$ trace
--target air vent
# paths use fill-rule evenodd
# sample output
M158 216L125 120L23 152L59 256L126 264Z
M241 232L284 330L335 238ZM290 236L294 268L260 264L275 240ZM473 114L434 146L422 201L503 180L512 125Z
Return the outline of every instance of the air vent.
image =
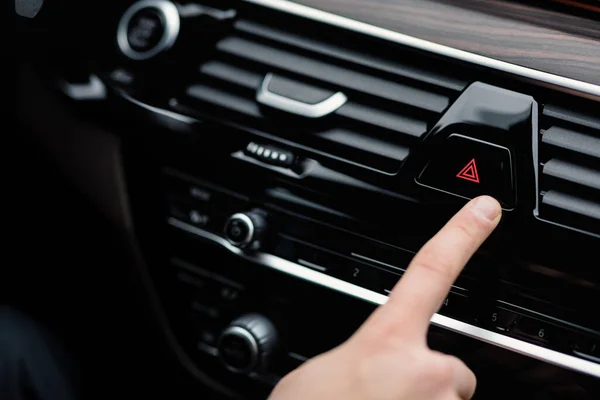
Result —
M172 104L186 110L193 109L208 117L230 122L270 134L314 151L318 154L387 174L396 174L412 147L467 85L466 81L424 68L414 61L419 55L413 52L411 61L406 59L406 51L391 52L387 49L366 49L351 41L345 43L332 40L327 32L313 32L306 28L303 32L294 25L294 31L249 19L240 19L235 24L231 34L217 42L213 56L199 67L197 79ZM271 80L269 88L273 95L263 101L257 96L267 77Z
M574 228L600 234L600 119L594 117L573 112L557 106L546 105L543 110L541 124L540 163L541 186L540 217Z

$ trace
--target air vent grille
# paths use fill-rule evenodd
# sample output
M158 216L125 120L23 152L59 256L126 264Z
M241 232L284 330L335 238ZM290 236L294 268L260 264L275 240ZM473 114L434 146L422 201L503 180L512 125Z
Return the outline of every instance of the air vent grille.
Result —
M540 150L541 192L540 217L574 228L600 234L600 118L579 114L557 106L547 105L543 109Z
M403 62L399 54L384 57L364 49L350 49L351 43L345 46L329 41L326 34L295 33L247 19L236 21L232 33L216 43L214 55L200 66L197 78L174 103L186 109L192 109L214 118L235 122L256 130L260 130L326 155L387 174L396 173L412 147L467 85L466 81L419 67L415 63ZM267 74L274 74L283 82L287 80L306 87L304 98L326 96L342 91L347 98L347 102L330 115L312 120L308 120L271 109L257 102L256 94Z

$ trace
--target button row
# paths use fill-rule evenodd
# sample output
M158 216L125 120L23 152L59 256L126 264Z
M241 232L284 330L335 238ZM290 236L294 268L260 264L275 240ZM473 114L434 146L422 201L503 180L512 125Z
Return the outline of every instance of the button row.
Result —
M174 258L169 262L174 270L176 282L175 292L179 294L180 298L179 308L186 317L187 327L180 333L183 338L203 353L212 357L217 355L217 339L229 320L235 315L237 308L247 300L245 294L244 288L241 284L221 275L196 266L178 258Z
M221 232L228 214L246 207L247 201L243 196L224 189L220 189L210 184L204 184L187 180L176 173L166 173L163 179L164 190L168 215L196 227L215 232Z
M560 328L555 325L541 319L531 317L516 312L504 307L495 307L486 319L484 319L484 324L492 328L497 331L505 333L522 338L535 343L548 346L557 343L553 342L557 335L556 333Z
M522 313L512 311L509 306L505 307L497 307L486 313L480 303L470 298L469 291L458 287L454 287L442 304L438 312L443 315L490 329L534 343L561 351L568 351L575 355L592 360L600 360L600 347L595 340L586 339L577 332L563 328L540 318L534 318ZM335 253L304 243L287 238L276 248L282 252L278 255L305 266L382 294L389 294L401 275L375 267L366 263L356 261Z
M405 270L395 265L407 266L412 257L412 253L400 250L395 253L395 263L391 252L382 248L369 249L364 246L360 248L361 253L351 253L352 258L290 237L281 237L274 251L276 255L317 271L322 272L335 277L382 294L389 295ZM444 315L468 322L475 322L477 314L470 302L468 290L454 285L453 290L444 301L439 311Z
M600 336L595 337L589 334L586 334L574 328L559 325L540 318L531 317L523 313L513 311L505 307L496 307L484 321L484 325L500 332L529 341L534 343L561 351L570 352L576 356L600 363Z
M292 153L272 146L264 145L260 145L253 142L250 142L247 146L244 152L247 155L259 160L273 165L284 166L288 167L293 165L295 158Z
M281 239L275 249L276 255L317 271L322 272L340 279L383 294L389 293L399 279L400 275L336 253L299 241L286 237L285 239Z
M216 273L208 271L182 260L173 258L170 263L178 270L176 277L179 282L192 287L199 289L198 291L194 291L195 300L197 304L193 308L200 310L204 310L208 309L197 305L199 302L206 303L207 301L212 303L217 302L219 306L231 307L243 298L244 289L242 285Z
M179 285L177 292L183 295L183 300L188 306L183 315L187 315L187 324L181 336L191 343L198 352L193 357L206 356L214 360L219 356L219 339L231 318L239 314L239 310L248 307L250 299L245 293L244 286L220 274L200 267L178 258L170 259L171 267L175 269L176 279ZM308 359L300 354L287 352L282 353L268 370L253 377L259 379L274 379L274 383L299 366ZM234 343L230 346L226 346L229 351L227 355L242 363L244 347Z
M473 305L469 298L467 292L463 292L451 291L443 302L438 312L443 315L467 322L473 323L476 322L476 313L473 309Z

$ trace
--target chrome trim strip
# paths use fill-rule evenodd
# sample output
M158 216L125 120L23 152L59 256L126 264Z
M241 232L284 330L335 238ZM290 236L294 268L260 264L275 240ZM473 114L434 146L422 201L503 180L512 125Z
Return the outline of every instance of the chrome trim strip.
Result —
M117 41L119 48L124 55L134 60L145 60L153 57L163 51L167 50L173 46L179 34L180 28L180 16L177 8L172 2L164 0L143 0L135 3L128 8L120 19L117 31ZM162 16L164 20L164 31L162 36L158 43L152 48L143 52L136 51L130 45L128 39L128 30L131 19L135 14L145 8L152 8L157 10Z
M345 29L390 41L424 51L470 63L475 64L518 76L533 81L540 83L544 86L555 87L562 91L593 99L600 100L600 86L593 84L513 64L435 43L390 30L354 20L310 7L298 4L285 0L242 0L246 2L266 7Z
M63 80L59 81L59 85L65 94L75 100L100 100L106 98L107 91L105 86L98 76L94 75L90 75L88 83L70 83Z
M256 96L256 101L260 104L267 106L296 115L308 118L321 118L334 112L346 103L348 99L344 93L338 92L332 95L328 98L316 104L310 104L301 102L269 91L268 87L273 75L272 73L267 73L257 91Z
M380 294L289 261L270 254L258 252L246 253L219 236L203 230L173 218L168 218L168 224L181 230L194 234L221 246L244 259L319 285L377 305L385 304L388 298L386 295ZM431 319L432 324L508 350L565 368L600 378L600 365L592 362L542 347L478 327L435 313Z
M377 264L396 270L403 272L405 272L405 269L386 263L366 256L356 253L352 252L349 254L354 257L359 259Z
M326 272L327 270L327 268L323 266L316 264L312 263L302 259L298 259L297 261L299 265L300 264L311 268L322 272Z
M188 116L184 115L160 108L149 105L138 100L132 97L124 91L119 90L119 95L124 99L138 106L159 116L164 116L183 123L188 124L193 124L197 122L196 120Z
M582 352L574 350L573 353L579 356L590 360L597 363L600 363L600 358L598 357L592 356Z

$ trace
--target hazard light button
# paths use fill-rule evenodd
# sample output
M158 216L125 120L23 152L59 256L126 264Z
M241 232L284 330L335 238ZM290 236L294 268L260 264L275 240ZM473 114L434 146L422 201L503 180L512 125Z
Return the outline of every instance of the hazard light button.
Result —
M457 134L452 134L446 140L439 154L429 161L418 177L417 182L424 186L468 199L485 194L491 195L501 202L506 210L513 208L515 203L515 188L511 155L510 151L505 147Z

